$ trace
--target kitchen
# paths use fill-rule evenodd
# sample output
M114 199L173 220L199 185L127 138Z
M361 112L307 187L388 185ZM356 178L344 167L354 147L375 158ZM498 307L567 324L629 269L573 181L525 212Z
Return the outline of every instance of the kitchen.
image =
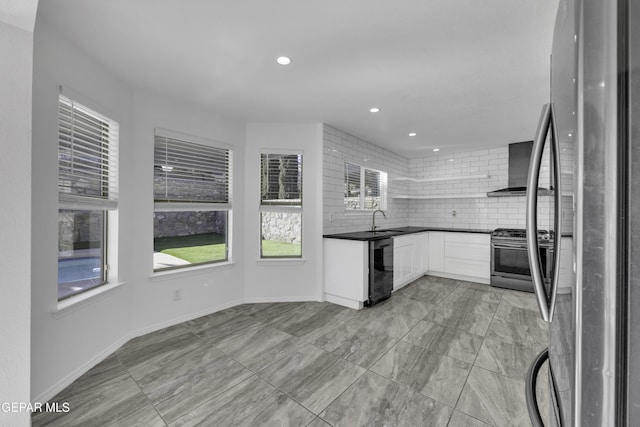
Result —
M455 234L449 248L465 248L465 235L480 235L476 246L490 248L490 233L497 228L522 229L526 227L526 196L487 198L487 193L509 186L509 143L533 140L539 108L548 101L548 57L557 5L531 5L526 17L507 7L499 15L469 4L460 14L484 24L486 38L474 45L476 33L455 20L437 22L447 8L442 3L429 13L414 1L378 11L381 16L400 18L396 31L417 43L411 48L389 50L363 67L313 63L327 79L295 79L311 60L299 46L290 68L282 68L272 59L283 53L255 42L268 32L256 17L245 30L262 54L244 63L232 53L249 50L247 39L216 36L225 57L236 58L236 72L221 79L215 87L196 82L218 74L225 67L201 54L208 49L204 28L232 30L224 20L210 24L217 11L212 5L181 29L202 43L191 46L175 43L170 31L159 36L151 16L159 10L140 3L114 5L41 3L32 46L33 84L33 128L28 127L29 167L6 165L23 183L8 193L22 206L24 193L31 197L24 215L33 239L21 253L30 255L10 258L10 281L31 283L30 294L12 287L7 311L14 328L8 336L19 345L8 354L18 368L9 380L21 394L0 397L12 401L47 401L103 367L137 378L136 347L146 339L179 349L181 341L196 355L215 339L217 348L206 355L226 362L238 376L228 397L216 396L220 416L226 397L241 400L252 387L295 409L300 424L337 424L355 387L332 405L332 400L354 384L404 396L424 421L431 415L443 425L501 425L528 420L523 400L513 406L494 398L495 411L482 412L464 390L472 356L480 355L480 344L464 333L466 346L449 359L436 351L439 366L393 374L393 356L423 353L405 342L424 343L418 332L477 297L472 309L483 312L469 328L505 337L509 328L505 318L523 316L534 325L540 322L534 295L490 287L490 249L475 260L460 252L456 261L436 260L446 254L447 234ZM109 113L120 125L120 197L108 250L115 250L107 269L117 280L92 295L69 302L59 301L51 278L56 276L57 207L55 136L58 117L56 105L60 92ZM152 195L153 137L159 128L222 142L233 151L232 205L224 207L230 217L224 262L165 272L154 272L152 257L154 199ZM345 199L366 197L354 187L345 194L345 163L386 176L385 191L377 194L385 212L374 217L379 230L418 226L429 240L417 238L403 247L419 247L430 256L408 256L417 261L396 278L398 294L367 309L354 310L328 303L323 235L370 230L375 213L345 207ZM266 148L303 157L304 197L291 211L303 211L301 257L269 259L262 256L260 221L260 157ZM298 41L326 53L326 46L344 46L338 40L362 34L377 35L381 47L391 30L378 33L373 9L353 4L339 20L325 6L297 12L314 18L296 24L277 40ZM299 355L303 368L323 360L344 383L317 401L315 392L306 396L290 350ZM155 408L138 385L122 377L143 406L127 408L121 416L148 415L161 426L189 412L161 394ZM270 368L236 333L243 324L256 343L257 324L270 325L263 335L288 348ZM434 56L419 57L407 66L413 79L392 79L398 54L420 51L428 39ZM363 337L357 355L343 353L330 338L342 329ZM453 392L423 379L429 369L456 380ZM514 382L502 371L500 393L522 395L523 378ZM416 81L443 87L444 76L458 82L442 92L422 86L422 95L412 95ZM189 79L178 64L166 64L166 58L197 58ZM517 29L508 37L493 32L498 27L485 24L500 18ZM383 328L388 320L398 330L378 343L370 327ZM351 97L331 90L336 80L356 89ZM489 45L509 57L510 61L491 61L487 55ZM542 196L540 219L553 214L549 196ZM453 39L442 52L436 34L450 30ZM327 39L290 37L291 33L306 34L305 24ZM14 309L12 294L29 305L25 316ZM432 26L435 33L410 36L405 30ZM562 216L562 237L570 238L571 217ZM531 43L536 22L544 24L543 38ZM427 295L443 305L425 313ZM412 372L422 381L418 391L408 387ZM406 25L410 17L429 17L429 23ZM501 87L488 102L486 82ZM499 367L485 357L481 372ZM344 60L355 57L348 48L336 55ZM114 34L108 21L122 23L122 31ZM574 203L562 188L562 207ZM334 23L336 39L326 32L326 22ZM518 408L512 419L498 408ZM293 96L295 92L315 102L299 103ZM488 383L487 377L474 375L472 384ZM168 10L167 22L185 11ZM150 49L152 37L158 37L160 50ZM254 4L257 16L266 15L263 5ZM194 388L195 402L207 390ZM250 71L265 66L260 79ZM374 318L386 306L391 314ZM433 61L448 71L434 72ZM236 90L254 82L254 90ZM356 52L366 52L367 41ZM87 400L76 405L87 410ZM349 22L362 22L358 30Z

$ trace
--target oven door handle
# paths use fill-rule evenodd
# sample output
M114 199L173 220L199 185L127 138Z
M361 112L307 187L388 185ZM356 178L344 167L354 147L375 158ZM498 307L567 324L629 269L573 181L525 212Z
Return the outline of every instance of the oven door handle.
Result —
M523 250L527 250L527 246L523 245L516 244L500 243L493 243L493 247L499 249L510 249Z
M542 319L551 323L555 309L555 304L559 274L559 265L558 261L560 235L560 203L561 199L559 155L559 146L557 140L557 132L555 126L555 113L553 104L544 104L541 114L532 151L527 182L526 203L526 237L530 269L537 301ZM556 234L553 245L554 251L553 257L550 294L547 294L544 284L544 276L542 264L539 255L539 246L537 236L537 193L543 150L549 130L551 134L551 148L553 152L554 190L554 230Z

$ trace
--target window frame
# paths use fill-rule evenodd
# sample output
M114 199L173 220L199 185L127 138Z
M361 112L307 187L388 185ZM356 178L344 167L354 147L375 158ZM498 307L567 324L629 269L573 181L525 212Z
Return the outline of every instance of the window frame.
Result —
M233 146L211 139L196 136L161 128L154 128L154 151L153 172L154 186L153 193L154 203L153 214L164 212L224 212L226 216L224 230L225 242L225 258L182 265L177 265L161 268L156 268L152 265L153 274L164 274L170 272L187 271L205 267L226 264L232 262L232 219L233 211L232 207L233 169ZM157 138L178 141L186 145L200 146L204 150L211 149L224 151L226 156L226 178L225 185L226 201L186 200L162 200L156 199L155 179L157 166L155 153ZM153 239L156 240L154 228Z
M304 198L304 152L300 150L274 149L262 149L259 153L259 164L258 169L260 178L259 180L259 193L258 226L259 234L258 238L259 252L259 260L263 261L268 260L299 260L303 258L304 252L304 226L303 228L304 220L303 210ZM299 179L300 195L300 199L291 199L292 202L268 200L263 200L263 180L262 167L264 155L285 156L295 156L299 157L298 165L300 177ZM263 249L263 235L262 222L264 213L285 213L296 214L300 216L300 255L283 255L275 256L265 255Z
M380 170L369 167L367 167L357 163L345 160L344 165L343 183L345 187L345 191L343 197L343 205L345 212L371 212L375 210L380 210L387 211L388 173ZM359 195L358 206L354 208L347 207L347 199L346 188L349 184L347 172L348 165L352 166L359 167ZM380 201L378 207L366 208L367 197L374 197L372 196L367 196L362 189L366 187L366 172L378 174L379 186L378 190L380 194Z
M58 237L58 304L65 304L77 297L117 281L117 225L118 203L119 171L118 167L119 123L113 119L87 105L80 95L72 93L68 96L60 85L58 96L58 133L57 162L58 212L57 216L59 233L62 211L88 212L100 212L102 224L99 229L100 237L100 275L98 283L91 285L87 282L94 278L85 279L78 290L60 297L61 284L69 284L73 281L60 282L60 262L67 258L61 258L60 243L60 233ZM95 177L95 170L99 171L98 184L98 194L83 194L79 189L82 178L89 182L91 174ZM90 157L99 154L97 162ZM97 123L97 125L86 124L90 121ZM94 131L98 133L90 135Z

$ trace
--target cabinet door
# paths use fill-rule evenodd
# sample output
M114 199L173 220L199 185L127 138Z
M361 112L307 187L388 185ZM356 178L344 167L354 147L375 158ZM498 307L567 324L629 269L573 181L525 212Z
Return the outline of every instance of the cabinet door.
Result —
M368 242L344 240L338 239L329 239L325 238L323 241L324 263L324 291L325 293L356 302L360 302L365 301L368 297L368 261L369 257L368 248Z
M428 270L435 271L444 272L445 266L444 241L445 241L445 232L429 232L428 251Z
M408 236L401 238L394 238L394 291L412 279L414 272L414 244L413 239Z
M445 271L446 273L466 276L489 280L490 276L490 236L486 234L464 233L448 233L445 238Z
M428 260L429 256L429 233L420 233L414 235L414 265L415 269L413 277L419 277L425 274L429 268Z

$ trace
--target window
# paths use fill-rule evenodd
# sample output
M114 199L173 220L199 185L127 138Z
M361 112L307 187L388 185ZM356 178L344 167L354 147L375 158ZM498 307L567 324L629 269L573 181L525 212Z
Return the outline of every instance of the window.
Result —
M117 209L118 193L117 166L118 123L60 94L59 99L58 148L58 187L59 199L58 222L58 300L62 300L106 283L108 279L107 240L108 216Z
M387 173L365 168L353 163L345 162L344 199L344 205L346 210L365 210L386 209L387 183Z
M229 260L229 236L228 229L231 207L231 183L232 151L222 145L192 137L186 137L167 131L156 129L154 144L154 250L153 258L154 271L187 267L192 265L221 262Z
M261 258L302 258L302 154L288 154L262 153L260 171L261 175L260 226L261 234L260 238Z

